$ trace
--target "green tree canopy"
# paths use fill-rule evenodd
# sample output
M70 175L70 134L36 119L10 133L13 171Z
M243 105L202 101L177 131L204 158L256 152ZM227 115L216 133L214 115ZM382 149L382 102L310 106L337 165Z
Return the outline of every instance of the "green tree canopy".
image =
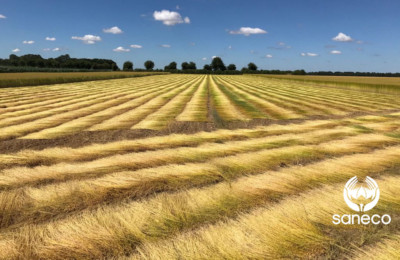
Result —
M131 61L127 61L125 62L124 62L123 66L123 70L126 71L132 71L133 69L133 63Z
M189 69L194 70L198 69L197 68L195 63L194 62L190 62L189 65Z
M236 65L234 64L229 64L227 68L227 70L234 71L236 70Z
M154 62L150 60L147 60L144 64L144 65L147 71L148 70L152 70L154 67Z
M219 57L214 57L211 63L211 66L214 71L225 71L226 69L226 68L221 58Z
M168 65L163 68L166 70L176 70L177 68L177 63L174 61L172 62Z
M181 65L182 70L186 70L189 69L189 63L187 62L183 62Z
M252 62L251 61L248 65L248 69L252 71L256 71L258 67Z
M204 70L211 71L212 69L211 65L207 64L206 63L203 67Z

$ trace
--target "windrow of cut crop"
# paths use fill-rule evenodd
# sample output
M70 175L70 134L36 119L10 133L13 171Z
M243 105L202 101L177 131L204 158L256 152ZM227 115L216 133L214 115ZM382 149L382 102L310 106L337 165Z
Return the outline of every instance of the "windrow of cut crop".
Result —
M183 91L177 95L173 97L165 104L157 110L147 116L137 124L133 125L131 129L147 129L160 130L165 128L169 123L175 119L175 117L181 113L186 105L190 100L197 89L199 88L204 76L198 78L198 80L194 82Z
M196 258L190 252L207 257L212 251L215 257L229 258L230 254L256 257L256 252L261 252L265 255L284 258L291 254L300 257L314 257L329 253L327 245L333 241L340 245L340 241L349 236L349 232L338 232L332 222L332 214L344 214L349 210L342 199L342 191L345 181L352 176L364 177L368 175L374 177L393 174L400 164L398 155L400 147L396 146L375 151L371 153L349 155L342 158L332 159L305 166L298 166L254 176L242 178L230 183L222 183L199 189L192 189L171 194L165 193L143 201L122 203L118 205L106 205L101 208L85 211L80 214L38 225L27 225L9 233L5 232L0 235L0 244L7 243L20 249L18 257L41 257L55 259L61 259L66 257L83 258L102 258L138 252L147 257L159 253L166 257L181 253L187 257ZM398 177L378 180L382 193L382 203L376 208L381 212L394 207L399 201L395 194L400 184ZM236 243L232 232L247 234L248 243ZM366 229L357 225L350 236L354 238ZM246 213L238 218L207 226L230 217L234 217L241 213ZM336 232L330 239L323 232ZM246 229L247 223L252 223L253 230ZM219 243L212 243L207 239L218 239ZM383 229L386 234L397 230ZM159 241L170 236L171 240ZM210 245L215 251L206 250ZM175 235L187 229L187 233ZM394 220L394 228L399 220ZM347 228L339 227L343 231ZM195 227L200 229L192 231Z
M198 80L198 76L196 77L190 76L192 77L185 78L185 81L177 82L171 82L166 90L160 93L153 98L147 100L142 104L134 109L133 109L104 121L100 123L89 128L88 130L95 131L101 130L124 129L130 129L134 125L142 120L147 116L155 111L167 103L172 98L180 93L186 89L194 82Z
M125 112L133 109L165 92L170 91L172 87L168 88L164 85L157 86L148 89L137 91L133 94L127 94L123 102L118 102L117 105L101 110L95 113L72 120L53 128L48 128L30 135L23 137L29 139L40 139L60 137L70 134L78 132L86 129L94 125L102 122L118 115Z

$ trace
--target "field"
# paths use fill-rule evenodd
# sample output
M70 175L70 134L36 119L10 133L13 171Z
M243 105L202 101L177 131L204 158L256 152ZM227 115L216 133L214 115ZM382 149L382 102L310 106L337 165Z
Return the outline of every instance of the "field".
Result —
M42 85L75 82L112 79L124 78L128 78L152 75L163 74L159 72L130 72L118 71L116 72L47 72L37 72L15 73L0 73L0 88Z
M399 259L400 195L400 92L386 93L357 89L247 75L234 76L188 75L173 74L43 86L0 89L0 259L347 259ZM343 186L353 176L374 178L378 182L381 193L379 204L368 214L391 215L393 221L388 225L333 225L332 214L354 214L343 200Z
M304 82L308 83L312 83L328 85L340 86L346 88L346 89L351 88L366 89L372 90L378 92L384 92L395 93L400 90L400 79L397 77L372 77L350 76L329 76L307 75L260 75L260 76L269 78L289 80Z

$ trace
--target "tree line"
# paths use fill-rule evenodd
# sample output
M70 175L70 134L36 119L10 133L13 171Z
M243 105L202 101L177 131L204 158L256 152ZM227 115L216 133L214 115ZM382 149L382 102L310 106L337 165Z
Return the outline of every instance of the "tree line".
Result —
M164 71L174 73L203 73L210 74L208 73L229 74L241 74L247 72L257 71L257 66L252 62L247 65L249 66L241 69L243 70L238 71L235 64L230 64L226 66L220 57L213 57L211 64L205 64L202 69L198 69L196 63L192 61L188 62L181 62L181 69L178 69L178 64L174 61L164 67ZM123 70L128 71L133 71L133 63L130 61L126 61L123 65ZM144 64L146 70L152 70L154 66L154 62L150 61L146 61Z
M89 71L95 70L114 71L121 70L113 60L103 59L71 58L68 54L60 56L56 58L43 59L40 55L30 54L19 56L11 54L8 59L0 59L0 72L15 71L30 71L25 68L36 68L37 71L56 71L62 69ZM220 57L214 57L210 64L205 64L202 68L198 68L195 62L191 61L181 63L179 69L177 62L174 61L165 66L163 70L158 69L157 71L164 71L172 73L188 73L211 74L241 74L245 73L260 74L273 74L310 75L345 76L362 76L385 77L400 77L400 73L357 72L344 72L336 71L337 72L328 71L306 72L305 70L259 70L257 65L251 61L246 67L238 70L235 64L230 64L226 65ZM134 64L130 61L126 61L123 65L123 71L143 71L144 69L134 69ZM150 71L154 70L155 64L152 60L144 61L145 70Z
M60 56L56 58L50 58L46 59L40 56L42 55L29 54L21 56L20 57L14 54L10 54L9 59L0 59L0 66L10 67L26 67L39 68L62 69L70 69L93 70L109 70L114 71L119 70L118 66L113 60L105 59L98 59L76 58L71 58L68 54Z

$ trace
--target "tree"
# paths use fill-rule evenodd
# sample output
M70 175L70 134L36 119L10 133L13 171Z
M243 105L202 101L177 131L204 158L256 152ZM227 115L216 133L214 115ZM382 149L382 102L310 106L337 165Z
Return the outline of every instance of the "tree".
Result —
M234 71L236 70L236 65L234 64L229 64L227 68L227 70Z
M9 59L12 60L18 60L18 56L14 54L10 54L12 55L9 55Z
M172 62L168 65L163 68L166 70L176 70L177 68L177 63L173 61L174 62Z
M147 60L144 64L144 65L147 71L148 70L152 70L154 67L154 62L150 60Z
M123 66L123 70L126 71L132 71L133 69L133 63L131 61L127 61L125 62L124 62Z
M211 63L211 66L214 71L225 71L226 69L226 68L221 58L219 57L214 57Z
M190 62L189 65L189 69L194 70L198 69L197 68L195 63L194 62Z
M248 69L251 71L256 71L258 67L253 63L251 61L248 65Z
M184 61L181 65L182 70L186 70L189 69L189 63L185 62Z
M209 64L205 64L203 67L204 70L211 71L212 69L212 68Z
M296 70L291 74L296 75L306 75L306 74L305 70Z

